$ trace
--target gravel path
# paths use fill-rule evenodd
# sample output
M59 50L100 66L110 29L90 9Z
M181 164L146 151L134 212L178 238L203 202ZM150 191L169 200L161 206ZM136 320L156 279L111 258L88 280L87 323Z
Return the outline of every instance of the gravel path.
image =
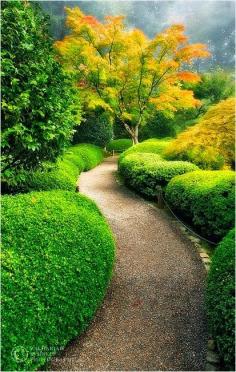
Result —
M80 192L94 199L109 221L117 241L117 254L115 274L102 308L98 311L93 323L84 335L73 341L50 365L50 370L143 370L188 370L204 370L204 365L206 353L206 322L203 304L203 284L205 276L205 271L201 260L192 243L185 237L181 233L165 211L156 208L116 182L115 173L117 167L115 158L107 158L103 164L80 176Z

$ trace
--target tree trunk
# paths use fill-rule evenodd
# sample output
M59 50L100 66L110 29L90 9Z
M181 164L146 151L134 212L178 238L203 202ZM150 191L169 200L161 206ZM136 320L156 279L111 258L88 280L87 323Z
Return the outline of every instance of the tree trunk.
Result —
M133 128L132 133L132 137L133 145L137 144L139 143L138 138L139 127L137 124L137 126Z
M138 139L139 127L139 123L134 127L129 127L129 125L123 122L124 126L126 130L129 134L130 135L133 142L133 146L134 145L139 143Z

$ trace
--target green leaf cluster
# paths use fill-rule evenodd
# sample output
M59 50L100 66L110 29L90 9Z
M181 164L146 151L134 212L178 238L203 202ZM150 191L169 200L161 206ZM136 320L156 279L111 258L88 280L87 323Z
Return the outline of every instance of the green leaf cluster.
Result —
M61 154L68 143L73 133L73 128L80 120L80 105L69 77L63 72L61 66L56 60L56 56L51 39L48 33L47 20L36 6L26 1L2 1L2 127L2 178L6 181L19 178L22 170L37 168L43 161L54 161Z

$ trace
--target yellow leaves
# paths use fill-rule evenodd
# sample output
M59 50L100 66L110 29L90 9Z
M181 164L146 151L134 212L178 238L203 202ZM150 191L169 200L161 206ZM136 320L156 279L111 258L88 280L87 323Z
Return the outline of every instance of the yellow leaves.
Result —
M130 121L132 121L132 114L131 114L127 112L123 112L121 115L121 119L125 122Z
M177 109L184 108L189 108L197 106L200 102L198 100L194 98L193 92L189 90L184 90L177 86L174 86L170 85L165 87L165 90L161 93L159 97L152 98L148 101L151 103L156 107L156 109L163 111L164 110L177 111Z
M203 160L199 154L204 153L204 162L207 166L211 167L213 165L217 166L217 162L219 162L219 157L223 158L224 162L220 164L225 167L226 167L234 161L234 152L235 134L234 130L235 116L235 98L230 98L224 101L223 101L212 107L208 111L195 126L191 127L180 134L177 138L168 148L166 154L168 156L173 156L181 158L181 156L189 156L191 161L191 156L201 164Z
M159 33L156 37L151 40L139 29L129 30L125 28L123 16L106 16L104 22L98 21L95 17L83 14L79 8L67 9L68 18L67 23L71 29L71 34L55 44L60 53L60 59L69 71L74 71L78 81L77 86L84 91L84 97L90 108L98 106L111 110L110 105L117 115L120 115L119 106L127 116L125 120L131 120L130 112L143 112L152 105L161 110L175 111L182 107L192 107L198 104L191 91L181 91L180 81L194 82L199 80L198 75L188 71L180 71L182 63L190 63L193 58L209 55L204 44L188 45L183 25L173 25L163 32ZM89 99L85 96L87 92Z

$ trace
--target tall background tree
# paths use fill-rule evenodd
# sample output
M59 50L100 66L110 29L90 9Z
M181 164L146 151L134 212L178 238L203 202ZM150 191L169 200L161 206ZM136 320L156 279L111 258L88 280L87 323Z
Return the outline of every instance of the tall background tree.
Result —
M16 182L22 170L30 169L40 166L41 162L47 160L54 161L59 154L61 154L73 134L73 128L80 119L80 107L70 80L62 70L61 66L56 60L56 56L51 39L48 33L47 19L36 6L32 6L28 1L3 1L2 6L2 144L2 164L3 180L10 182Z
M132 139L134 143L138 143L138 135L140 126L145 123L151 112L155 109L162 111L173 112L180 108L195 107L199 101L195 99L191 90L183 90L182 81L196 82L200 79L198 75L190 71L184 71L183 66L190 64L197 58L208 57L209 53L204 44L189 44L182 25L174 25L151 39L147 38L143 32L137 29L129 30L125 29L123 16L107 16L102 24L95 17L83 14L79 8L67 8L67 25L71 31L62 41L55 42L66 70L73 72L79 89L87 106L101 107L111 113L124 127Z

